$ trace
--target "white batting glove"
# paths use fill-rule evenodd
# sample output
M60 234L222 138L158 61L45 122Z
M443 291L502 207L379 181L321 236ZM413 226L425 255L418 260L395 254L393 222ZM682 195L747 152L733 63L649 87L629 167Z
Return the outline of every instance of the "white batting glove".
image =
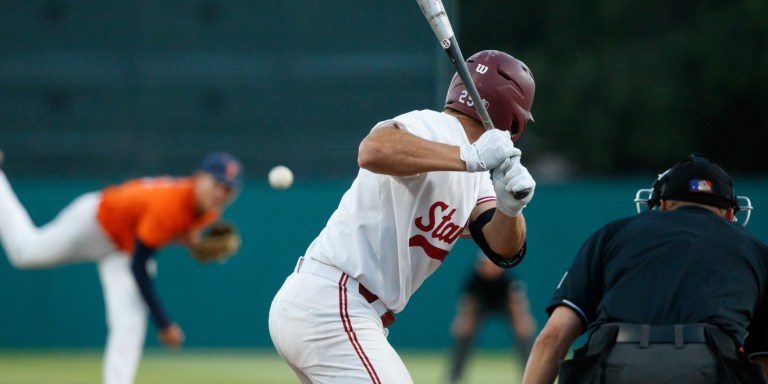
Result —
M482 134L477 141L472 144L465 144L460 147L460 157L466 164L468 172L480 172L495 168L506 159L515 156L519 156L521 153L519 149L515 148L509 131L504 131L497 129L491 129Z
M536 183L526 168L520 162L520 156L519 155L507 159L498 167L493 170L492 179L497 198L497 209L507 216L514 217L520 213L532 199ZM514 194L525 189L531 190L526 196L520 199L515 199Z

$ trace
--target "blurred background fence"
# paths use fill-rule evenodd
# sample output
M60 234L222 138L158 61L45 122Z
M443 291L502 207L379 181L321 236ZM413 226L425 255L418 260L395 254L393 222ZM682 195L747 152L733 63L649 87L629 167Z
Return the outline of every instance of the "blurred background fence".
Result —
M357 144L376 122L415 109L440 109L453 70L413 0L364 2L330 1L169 0L165 1L9 0L0 2L0 147L8 158L3 167L38 224L43 224L76 195L128 177L191 172L205 151L228 150L243 159L249 179L245 191L228 215L245 230L243 253L225 265L198 267L177 248L161 252L158 284L161 295L187 332L191 346L269 346L266 319L270 298L301 253L319 231L356 173ZM466 57L481 49L502 49L527 62L538 81L533 111L536 121L517 144L524 150L524 161L541 185L527 213L531 254L517 270L529 283L534 313L543 325L543 307L580 242L607 220L635 213L631 201L637 188L649 187L655 175L690 152L701 152L723 165L736 179L737 193L751 196L757 208L750 230L765 238L768 228L762 207L768 206L766 160L760 155L768 144L768 2L762 0L649 2L588 0L577 3L561 0L544 2L444 0ZM101 295L94 265L76 265L49 271L16 271L2 259L0 271L0 347L102 345L105 333ZM435 347L448 345L447 325L465 272L475 251L464 241L413 299L390 336L396 346ZM297 187L284 192L269 190L264 181L268 168L283 163L296 172ZM490 345L504 344L504 339L489 338Z
M268 311L273 296L335 208L349 181L300 181L287 191L271 190L263 180L246 185L240 197L226 213L226 218L236 222L244 233L241 253L225 264L198 265L179 247L164 249L158 255L158 291L168 310L187 333L187 347L271 348L267 324ZM0 253L0 348L51 347L100 347L106 335L103 300L95 264L72 265L50 270L15 270ZM596 180L538 185L534 200L527 209L529 253L525 260L512 271L526 282L533 312L540 326L546 321L544 309L556 286L582 242L608 220L635 214L633 200L636 189L650 187L651 179ZM396 348L444 349L450 345L449 324L456 310L456 300L475 259L476 249L472 241L460 240L441 266L417 292L391 329L389 339ZM80 193L101 186L96 181L19 180L14 184L21 200L28 208L35 222L41 224L53 218L59 209ZM747 229L768 240L768 181L742 180L737 184L739 193L750 196L757 207ZM513 342L502 321L496 320L481 331L478 344L487 348L504 348ZM154 332L150 330L147 345L158 345Z

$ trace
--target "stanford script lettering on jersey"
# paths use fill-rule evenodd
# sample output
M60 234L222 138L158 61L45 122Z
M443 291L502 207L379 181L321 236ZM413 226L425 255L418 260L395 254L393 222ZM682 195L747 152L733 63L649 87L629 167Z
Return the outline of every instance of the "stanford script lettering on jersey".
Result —
M417 228L425 233L430 233L430 237L446 243L451 244L455 242L461 234L463 227L453 223L450 221L456 211L455 207L451 210L449 205L439 200L431 205L426 223L424 217L416 217L414 223ZM430 258L442 261L448 255L448 250L435 246L424 235L418 234L413 236L409 240L409 246L416 246L421 247ZM442 217L438 223L438 215L447 212Z

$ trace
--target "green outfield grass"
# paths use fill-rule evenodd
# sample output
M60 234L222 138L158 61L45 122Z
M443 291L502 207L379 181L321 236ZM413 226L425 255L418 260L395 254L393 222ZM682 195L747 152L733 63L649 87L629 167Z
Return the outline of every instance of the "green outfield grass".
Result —
M270 350L190 350L175 352L160 350L149 350L144 355L135 384L269 384L298 383L297 379L276 353ZM32 350L24 351L0 350L0 384L100 384L101 351L89 350ZM519 383L522 369L509 353L495 353L478 351L469 363L464 384L510 384ZM444 382L448 361L447 352L435 351L406 351L401 354L416 384L440 384Z

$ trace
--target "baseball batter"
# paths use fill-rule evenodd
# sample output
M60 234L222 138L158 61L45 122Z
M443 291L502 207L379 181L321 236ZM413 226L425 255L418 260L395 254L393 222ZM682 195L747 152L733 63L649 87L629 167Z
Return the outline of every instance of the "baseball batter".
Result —
M207 156L193 177L177 178L163 177L129 180L122 184L85 194L73 201L49 223L40 228L36 227L14 193L4 172L0 170L0 237L10 263L20 269L50 268L69 263L89 261L97 264L104 295L109 332L103 366L103 383L108 384L133 384L145 339L148 312L157 325L160 340L169 347L179 347L185 338L182 330L166 313L156 293L152 279L155 269L153 256L158 249L174 241L182 242L192 248L199 240L199 231L217 219L222 211L237 195L242 179L242 167L237 159L226 153L212 153Z
M378 123L361 143L358 160L361 170L323 230L311 244L273 300L269 321L270 334L278 351L303 383L412 383L406 367L386 338L387 328L428 276L439 267L459 237L472 237L488 257L501 267L515 266L524 257L526 229L522 211L534 193L520 200L513 198L513 193L527 188L534 189L536 183L520 161L521 151L512 144L523 132L529 119L535 88L531 71L520 61L500 51L481 51L466 61L497 129L485 131L460 78L455 75L449 89L444 111L418 110ZM487 173L493 169L493 180Z

